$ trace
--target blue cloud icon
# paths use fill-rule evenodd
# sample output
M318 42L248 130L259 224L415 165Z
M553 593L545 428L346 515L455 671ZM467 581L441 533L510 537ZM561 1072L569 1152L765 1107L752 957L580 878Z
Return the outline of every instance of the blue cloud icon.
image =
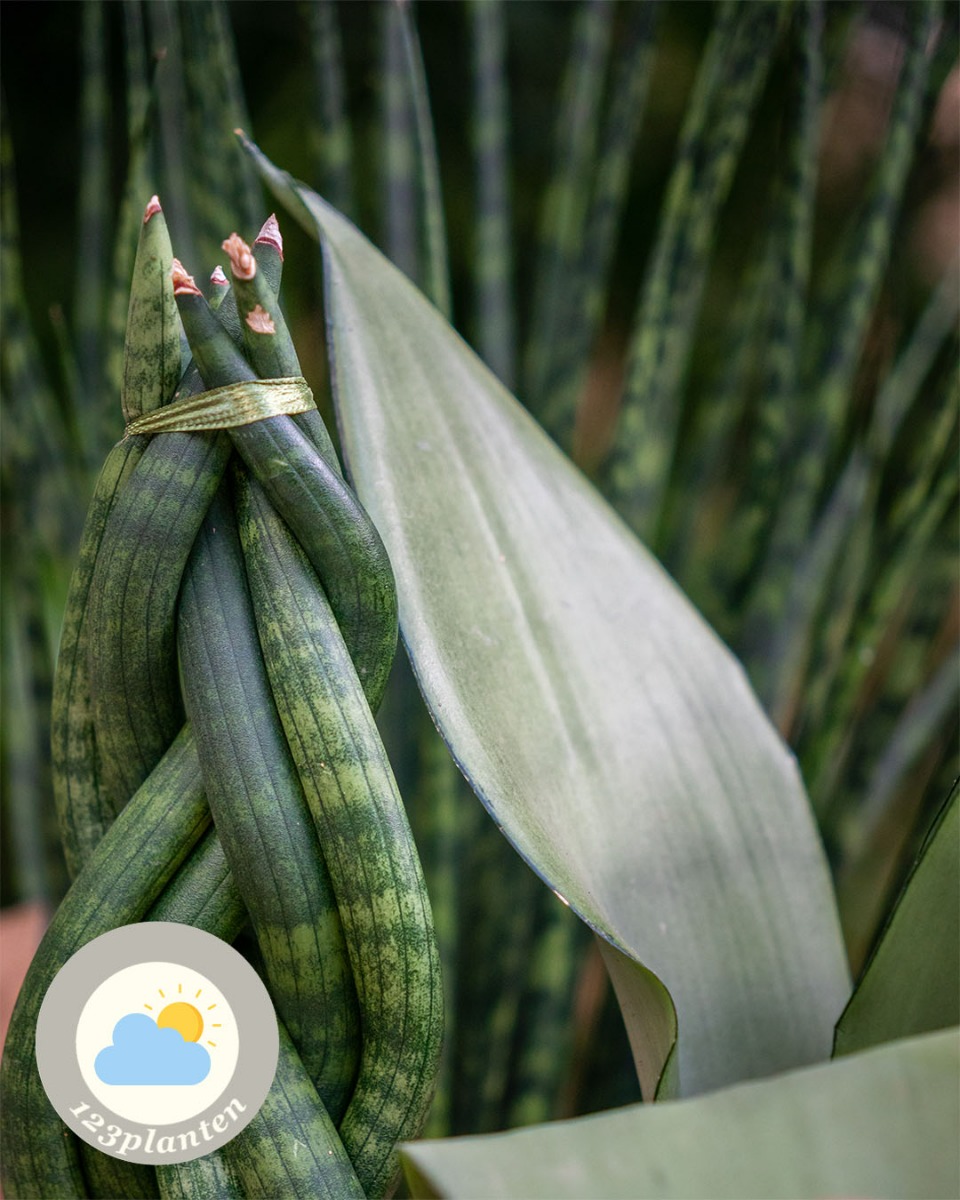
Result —
M158 1027L150 1017L138 1012L122 1016L113 1029L113 1044L98 1052L94 1065L95 1073L102 1082L111 1085L191 1085L199 1083L208 1075L211 1065L209 1053L197 1043L185 1041L178 1029Z

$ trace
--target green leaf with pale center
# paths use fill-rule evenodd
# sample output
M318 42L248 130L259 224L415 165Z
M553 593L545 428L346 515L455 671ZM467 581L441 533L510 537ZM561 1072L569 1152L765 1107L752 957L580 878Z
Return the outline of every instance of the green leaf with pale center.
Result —
M738 664L648 552L432 306L347 220L250 148L278 196L322 243L333 376L344 448L353 482L386 543L398 582L403 636L432 714L465 775L513 845L550 886L617 950L617 987L636 1048L651 1027L661 1035L671 1018L667 993L648 979L652 971L673 997L680 1026L675 1068L685 1094L827 1058L849 983L829 875L795 762L763 715ZM666 1050L637 1058L646 1095L653 1094Z
M690 1100L656 1105L635 1105L599 1115L507 1133L406 1145L403 1156L412 1194L417 1197L494 1198L501 1200L580 1200L584 1197L677 1200L795 1200L799 1197L945 1198L960 1195L960 1164L955 1147L960 1115L960 1040L957 1029L896 1043L846 1058Z

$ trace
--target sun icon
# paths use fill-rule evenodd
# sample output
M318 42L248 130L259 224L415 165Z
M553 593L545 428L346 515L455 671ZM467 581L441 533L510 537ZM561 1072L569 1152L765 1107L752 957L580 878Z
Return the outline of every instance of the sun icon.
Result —
M200 1012L191 1004L187 1002L174 1002L166 1006L157 1016L156 1022L159 1028L173 1028L180 1032L185 1041L190 1042L198 1041L203 1030L204 1024Z
M165 1004L156 1016L156 1023L159 1028L171 1028L177 1030L186 1042L198 1042L205 1029L204 1017L197 1006L187 1000L176 1000ZM208 1021L208 1026L211 1031L222 1027L219 1022ZM206 1045L216 1048L216 1042L206 1039ZM165 992L158 988L159 995L165 1000L166 996ZM207 1005L207 1011L215 1009L217 1004ZM199 989L193 999L198 999L203 989ZM152 1012L154 1006L149 1004L143 1006ZM182 984L178 984L177 991L182 994Z

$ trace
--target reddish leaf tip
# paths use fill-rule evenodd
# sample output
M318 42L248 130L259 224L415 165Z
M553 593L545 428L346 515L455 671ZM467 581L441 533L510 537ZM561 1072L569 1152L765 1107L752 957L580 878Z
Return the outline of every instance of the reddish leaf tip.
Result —
M266 219L254 243L271 244L277 251L282 261L283 258L283 241L275 212Z
M161 212L161 206L157 195L153 195L149 201L145 209L143 219L143 223L145 226L151 217Z
M212 273L210 279L212 285L219 286L229 286L229 282L221 266L217 265Z
M231 271L236 279L245 281L253 279L256 274L256 262L249 247L235 231L223 242L221 247L230 259Z
M202 295L193 278L185 269L178 259L173 259L170 273L174 288L174 295Z

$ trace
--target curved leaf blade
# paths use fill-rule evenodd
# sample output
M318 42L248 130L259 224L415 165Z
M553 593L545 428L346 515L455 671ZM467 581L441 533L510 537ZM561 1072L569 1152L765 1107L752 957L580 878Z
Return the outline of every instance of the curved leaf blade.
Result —
M333 376L344 449L355 485L388 546L399 589L403 635L431 713L467 778L518 852L604 939L661 979L678 1007L680 1089L687 1094L825 1058L850 986L826 864L794 761L762 713L740 667L649 553L431 305L348 221L256 153L259 168L278 196L322 243Z
M841 1056L891 1040L960 1024L960 832L960 792L956 787L930 834L861 979L837 1026L834 1053Z
M960 1195L956 1132L960 1118L960 1040L957 1029L896 1043L855 1056L691 1100L652 1106L636 1105L599 1115L502 1134L406 1145L402 1153L412 1194L422 1197L498 1197L502 1200L576 1200L587 1195L617 1198L772 1200L836 1195L928 1199Z

